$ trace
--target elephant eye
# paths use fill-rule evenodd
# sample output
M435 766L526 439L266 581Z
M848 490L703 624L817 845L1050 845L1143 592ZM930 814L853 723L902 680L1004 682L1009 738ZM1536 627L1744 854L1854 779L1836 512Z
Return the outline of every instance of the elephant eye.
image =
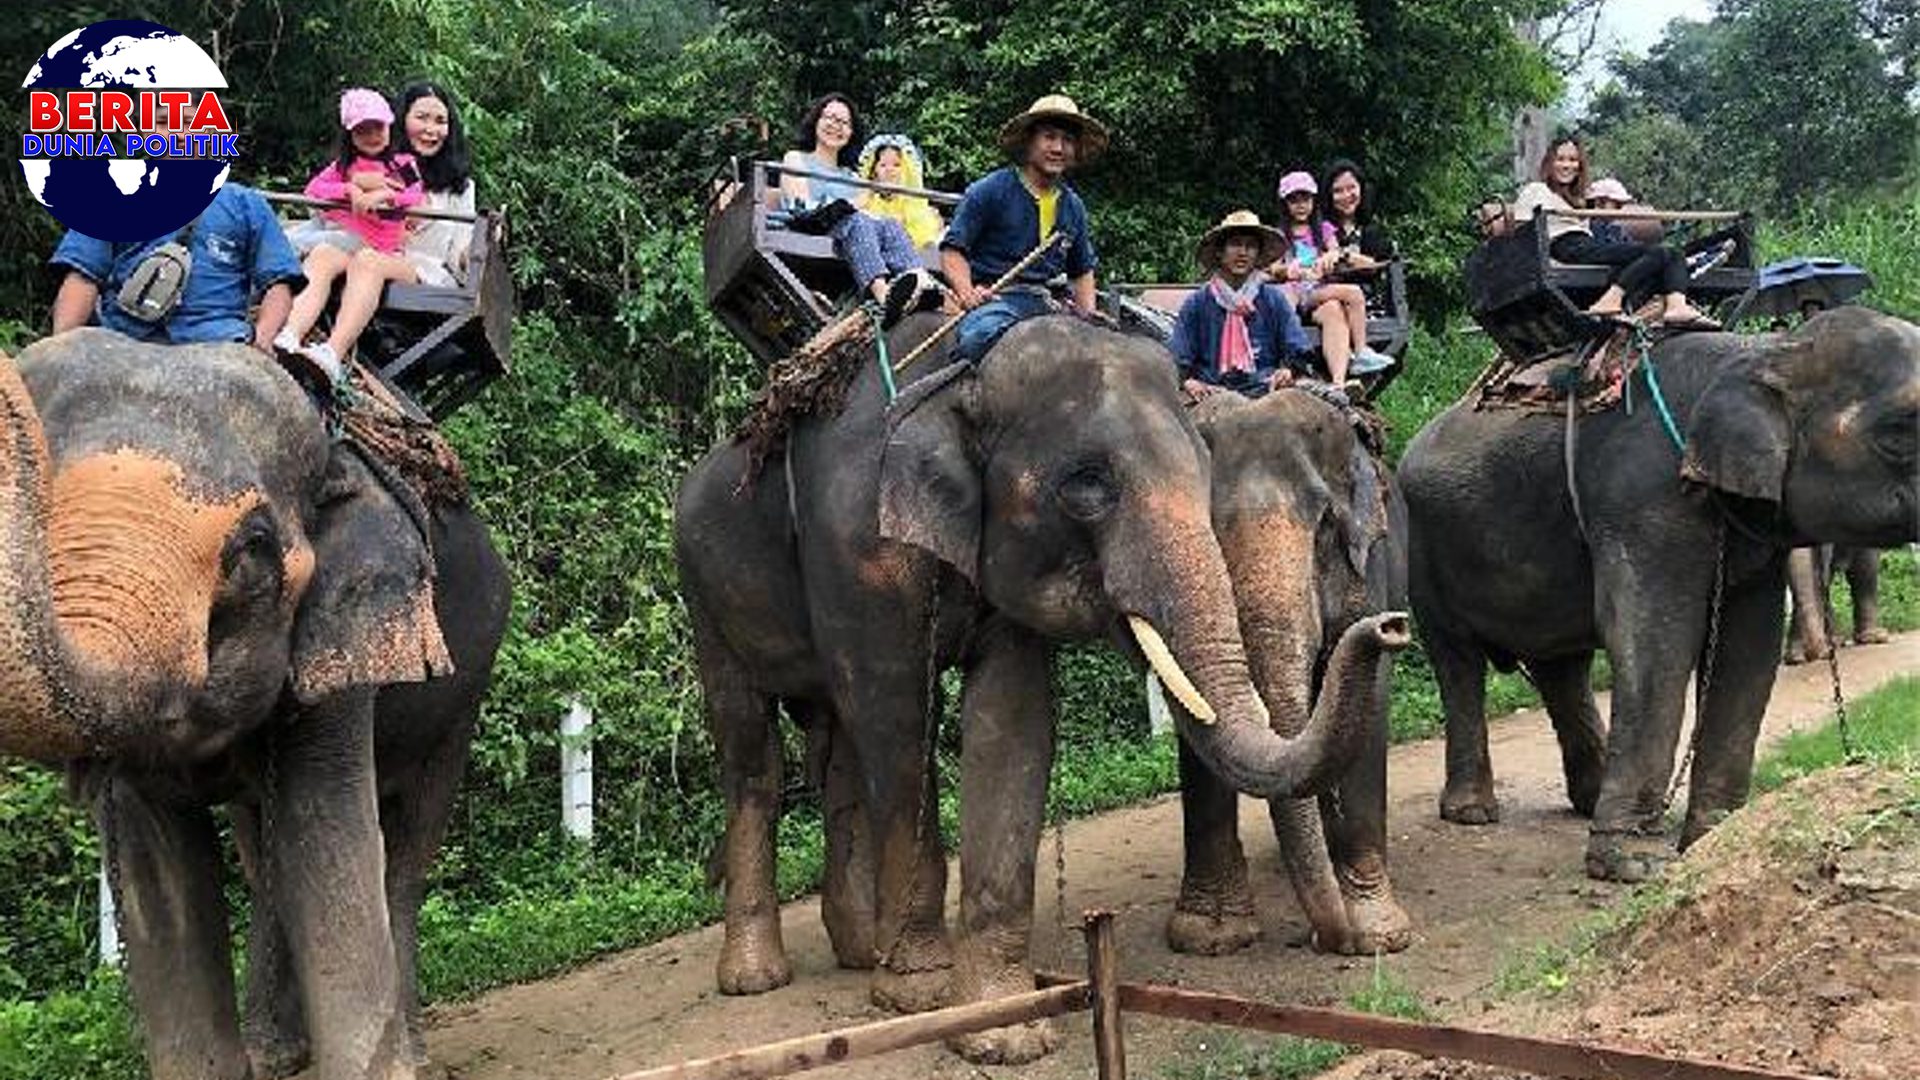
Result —
M219 601L228 601L279 589L281 571L279 556L281 549L277 530L270 516L261 510L245 517L228 537L221 554L221 587Z
M1074 468L1063 477L1057 488L1058 497L1066 513L1077 520L1091 522L1102 519L1113 510L1119 498L1113 476L1103 464L1087 463Z

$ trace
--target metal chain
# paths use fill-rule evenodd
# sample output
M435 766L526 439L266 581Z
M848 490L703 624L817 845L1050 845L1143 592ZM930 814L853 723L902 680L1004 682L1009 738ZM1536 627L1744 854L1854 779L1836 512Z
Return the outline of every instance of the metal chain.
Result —
M1066 869L1064 835L1064 818L1056 818L1053 827L1055 882L1056 920L1061 932L1057 935L1058 947L1058 966L1064 971L1067 967L1068 942L1072 935L1067 932L1069 928L1066 905Z
M1835 631L1830 599L1831 582L1828 578L1819 598L1823 632L1825 636L1828 666L1835 714L1844 761L1850 764L1858 762L1859 758L1851 737L1840 673L1838 636Z
M1725 581L1726 538L1724 517L1717 517L1715 528L1715 567L1705 644L1700 665L1695 703L1693 730L1683 757L1672 777L1660 808L1662 819L1670 811L1698 749L1703 729L1716 660Z

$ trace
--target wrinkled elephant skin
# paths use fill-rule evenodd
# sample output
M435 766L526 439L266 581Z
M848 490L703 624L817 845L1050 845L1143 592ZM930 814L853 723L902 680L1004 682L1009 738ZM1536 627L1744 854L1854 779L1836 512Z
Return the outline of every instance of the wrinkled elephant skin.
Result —
M122 917L128 974L153 1078L270 1079L312 1064L319 1080L410 1077L423 1059L415 981L415 924L428 868L447 821L506 612L506 574L482 527L465 505L437 505L417 520L351 449L330 445L306 394L268 358L241 345L155 346L89 328L42 340L0 370L0 635L0 751L68 768L101 828ZM245 1025L236 1010L219 841L210 808L228 803L253 899Z
M1447 777L1440 810L1450 820L1477 825L1498 819L1484 718L1483 665L1525 666L1555 725L1574 809L1593 815L1586 864L1592 877L1631 881L1657 874L1672 850L1662 824L1688 684L1696 670L1706 691L1679 845L1682 849L1746 799L1757 732L1780 655L1786 556L1790 548L1819 542L1883 548L1920 538L1920 328L1858 307L1818 315L1788 335L1681 334L1657 344L1649 359L1685 444L1676 450L1653 407L1584 416L1575 425L1572 475L1577 501L1569 497L1564 419L1457 405L1430 423L1409 445L1398 470L1411 522L1410 596L1447 714ZM1612 723L1603 731L1588 682L1591 656L1606 647L1613 672Z

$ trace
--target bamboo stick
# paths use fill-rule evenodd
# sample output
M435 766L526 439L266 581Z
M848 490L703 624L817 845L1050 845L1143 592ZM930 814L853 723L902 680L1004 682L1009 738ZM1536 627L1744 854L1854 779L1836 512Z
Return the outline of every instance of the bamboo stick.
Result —
M1017 277L1064 238L1066 234L1058 230L1029 252L989 287L988 292L996 293L1015 281ZM921 342L894 364L894 371L897 375L918 359L962 321L969 312L964 312L950 317Z
M926 199L932 203L948 206L958 205L963 198L959 195L920 188L892 184L875 180L869 180L789 166L773 161L760 161L754 163L756 167L792 176L831 181L837 184L882 192Z
M650 1069L621 1076L616 1080L759 1080L857 1060L957 1036L1079 1011L1088 1008L1087 984L1078 983L811 1035L803 1036L718 1056Z
M1702 222L1735 221L1745 217L1745 213L1734 211L1668 211L1651 208L1631 209L1556 208L1546 211L1553 215L1597 219L1653 219L1669 221L1698 221Z

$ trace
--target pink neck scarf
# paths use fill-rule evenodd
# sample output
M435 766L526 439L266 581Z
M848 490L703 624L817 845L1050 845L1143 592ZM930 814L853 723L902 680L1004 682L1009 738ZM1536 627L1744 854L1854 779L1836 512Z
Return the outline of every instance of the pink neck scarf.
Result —
M1251 373L1255 370L1254 356L1249 328L1256 301L1266 276L1257 270L1250 274L1238 289L1234 289L1217 273L1210 278L1207 286L1210 296L1226 312L1218 347L1218 369L1223 374L1236 371Z

